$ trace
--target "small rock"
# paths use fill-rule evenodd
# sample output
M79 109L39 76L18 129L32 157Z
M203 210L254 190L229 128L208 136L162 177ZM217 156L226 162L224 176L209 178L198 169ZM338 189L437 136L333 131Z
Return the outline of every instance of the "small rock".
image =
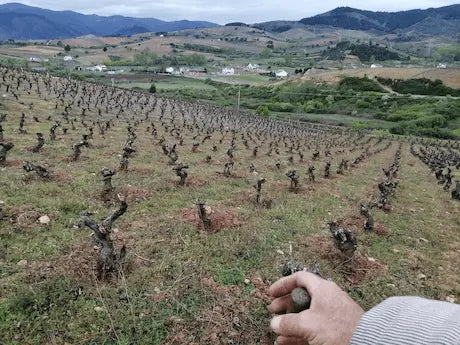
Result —
M376 259L375 259L371 257L367 257L368 261L371 262L376 262Z
M389 283L388 282L387 287L393 288L396 288L396 285L394 284Z
M392 251L397 254L398 253L399 253L401 252L397 249L395 248L394 247Z
M251 283L249 279L246 278L244 281L245 284L248 285Z
M98 306L93 309L97 312L105 311L104 310L104 308Z
M428 240L424 238L423 238L418 239L422 242L426 243L430 243L429 242Z
M284 252L282 250L278 249L275 251L280 255L284 255Z
M49 216L45 215L41 216L38 220L40 224L44 225L48 225L50 223L50 219Z
M19 266L23 267L27 265L28 263L28 261L23 259L24 260L20 260L17 264Z
M448 302L452 303L456 303L456 299L455 296L451 295L448 296L444 299Z
M425 280L427 278L426 275L425 275L421 273L416 277L420 280Z

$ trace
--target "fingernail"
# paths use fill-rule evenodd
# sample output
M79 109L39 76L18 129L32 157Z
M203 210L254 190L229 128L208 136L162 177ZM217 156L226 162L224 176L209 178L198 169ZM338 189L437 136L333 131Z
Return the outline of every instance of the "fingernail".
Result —
M270 325L273 331L275 332L279 329L281 318L280 316L277 316L272 318L271 323Z

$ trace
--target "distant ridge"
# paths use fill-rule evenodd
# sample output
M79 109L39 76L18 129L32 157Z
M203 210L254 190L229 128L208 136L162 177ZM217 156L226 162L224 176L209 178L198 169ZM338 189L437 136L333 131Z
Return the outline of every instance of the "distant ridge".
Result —
M86 15L71 11L54 11L25 5L18 3L8 3L0 6L0 40L13 39L48 39L69 38L92 34L98 36L111 36L130 35L145 32L167 32L188 29L205 28L218 26L218 24L204 21L189 21L185 20L168 22L153 18L136 18L120 16L110 16Z
M456 37L460 30L460 4L436 8L431 8L424 10L415 10L396 12L378 12L368 11L347 7L340 7L328 12L298 21L276 21L254 24L253 27L272 32L282 32L297 28L308 28L314 26L322 26L353 30L370 31L383 34L420 35L434 36L443 35L452 37Z

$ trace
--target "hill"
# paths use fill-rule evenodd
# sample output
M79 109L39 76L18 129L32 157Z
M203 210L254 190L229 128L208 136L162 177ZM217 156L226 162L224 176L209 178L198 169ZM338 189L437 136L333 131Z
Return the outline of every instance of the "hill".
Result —
M368 11L347 7L340 7L326 13L296 21L273 21L262 23L254 24L253 27L272 32L280 33L295 29L302 28L306 29L314 27L329 27L352 30L363 31L370 31L380 34L399 34L401 38L405 36L412 36L415 34L431 36L442 36L456 37L460 23L460 5L454 5L438 8L432 8L424 10L415 10L396 12L378 12Z
M0 6L0 39L45 39L66 38L75 37L92 34L98 36L106 36L129 35L133 33L148 32L166 32L189 29L212 27L219 26L216 24L203 21L189 21L185 20L168 22L153 18L136 18L120 16L110 16L86 15L71 11L55 11L28 6L17 3L9 3Z
M432 8L424 10L415 10L396 12L379 12L365 11L348 7L340 7L326 13L309 18L304 18L300 22L306 25L327 25L340 28L365 31L369 30L373 30L385 33L403 33L415 30L427 34L439 35L437 34L457 35L460 24L460 4L438 8Z

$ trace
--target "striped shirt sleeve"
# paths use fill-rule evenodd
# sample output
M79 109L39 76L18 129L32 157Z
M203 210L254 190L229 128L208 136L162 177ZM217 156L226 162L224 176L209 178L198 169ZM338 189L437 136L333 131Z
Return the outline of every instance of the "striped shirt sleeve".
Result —
M411 345L415 344L422 345L460 345L460 305L446 302L436 301L426 299L418 297L393 297L386 300L363 315L357 329L353 335L351 345L375 345L379 344L392 345Z

